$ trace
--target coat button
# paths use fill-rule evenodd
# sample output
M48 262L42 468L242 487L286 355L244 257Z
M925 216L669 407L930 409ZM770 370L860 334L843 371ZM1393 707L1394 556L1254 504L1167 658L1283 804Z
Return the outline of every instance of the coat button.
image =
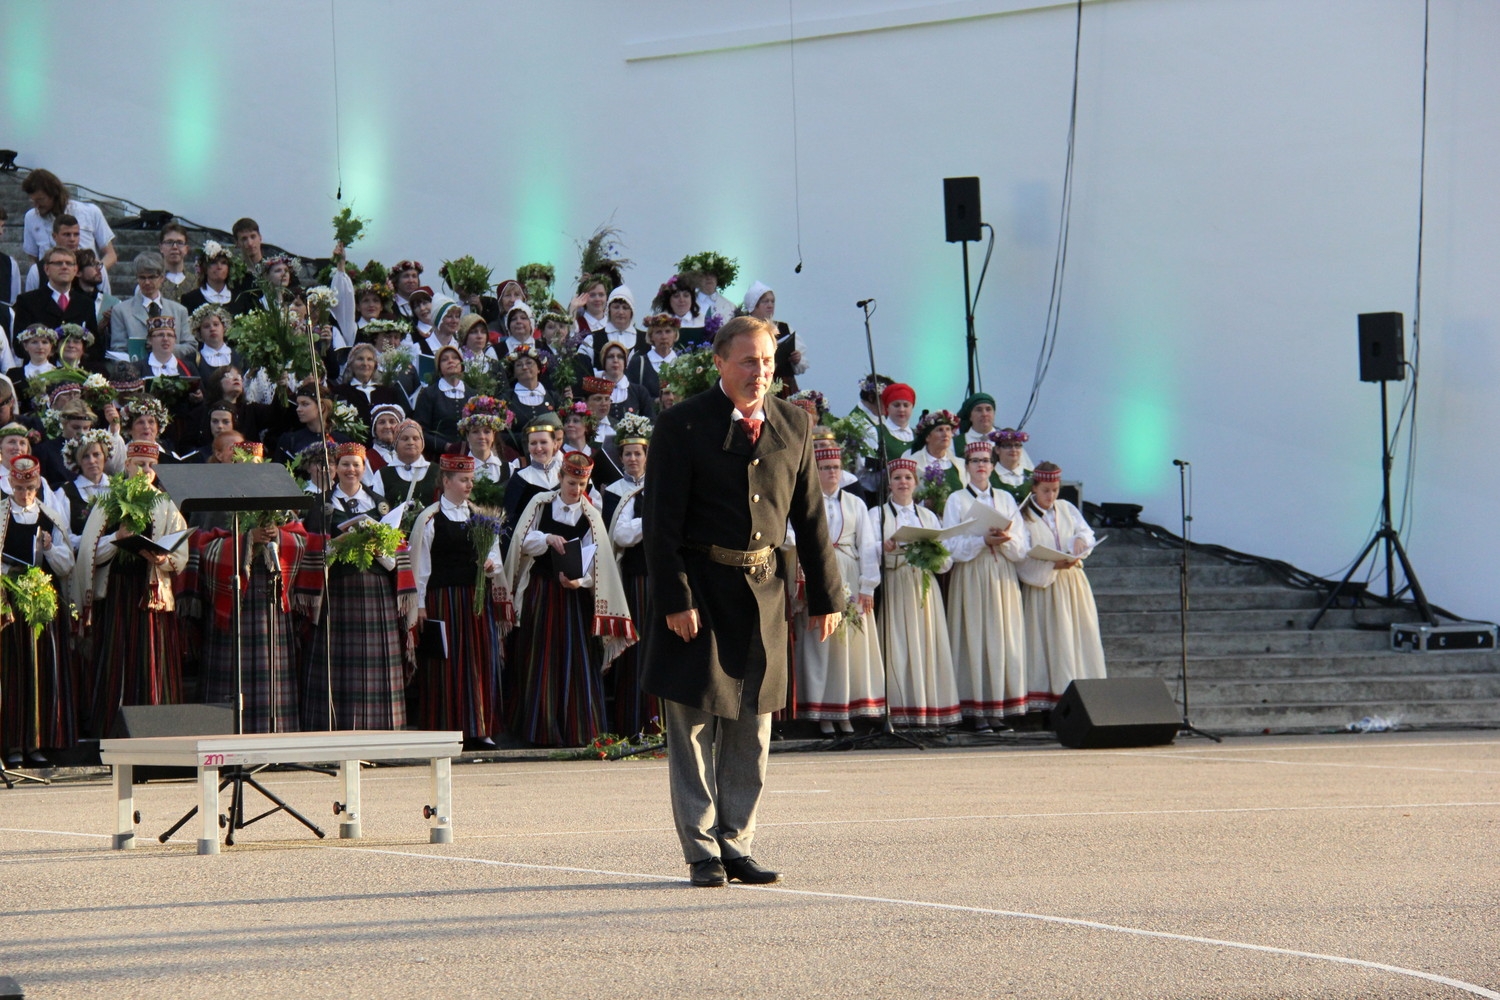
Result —
M762 532L755 532L753 535L753 540L760 540L762 536Z
M752 466L758 466L760 463L760 459L756 458L751 461Z
M752 495L752 502L759 502L761 498L759 494Z

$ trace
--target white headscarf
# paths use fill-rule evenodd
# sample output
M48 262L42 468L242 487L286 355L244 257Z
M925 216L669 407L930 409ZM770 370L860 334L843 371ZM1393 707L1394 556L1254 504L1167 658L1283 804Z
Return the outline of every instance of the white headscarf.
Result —
M743 302L743 309L746 314L752 313L764 295L773 291L770 287L761 282L757 281L752 284L747 292Z

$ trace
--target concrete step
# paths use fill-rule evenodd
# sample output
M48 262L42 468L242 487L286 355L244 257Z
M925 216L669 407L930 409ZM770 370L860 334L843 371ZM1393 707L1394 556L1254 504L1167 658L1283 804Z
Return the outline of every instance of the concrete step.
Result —
M1189 681L1232 681L1252 683L1264 680L1339 679L1374 677L1439 677L1463 675L1492 675L1500 680L1500 654L1490 652L1440 653L1428 654L1350 652L1315 655L1284 654L1232 656L1188 656ZM1107 658L1107 667L1111 676L1176 678L1180 669L1180 656Z
M1241 704L1307 704L1319 702L1333 706L1372 700L1396 703L1457 700L1500 700L1500 674L1465 674L1384 677L1368 676L1338 680L1323 678L1192 682L1191 700L1194 705Z
M1272 631L1277 630L1306 631L1315 613L1316 608L1255 608L1244 610L1201 610L1197 604L1189 616L1189 631L1221 632ZM1180 632L1179 614L1175 611L1135 612L1107 612L1100 610L1101 633L1108 635L1148 632ZM1386 624L1412 620L1415 616L1406 609L1364 608L1357 611L1343 610L1329 611L1318 627L1332 631L1353 628L1356 623Z
M1384 701L1373 699L1336 705L1292 703L1276 705L1234 704L1206 706L1200 712L1195 702L1192 707L1192 721L1199 729L1218 734L1251 733L1287 733L1344 731L1350 723L1369 717L1378 716L1395 721L1399 729L1464 729L1500 727L1500 700L1482 700Z
M1098 566L1089 561L1085 567L1091 586L1108 590L1140 589L1158 591L1177 588L1180 572L1179 565L1132 565ZM1189 577L1191 589L1260 586L1267 586L1276 582L1274 577L1263 567L1252 565L1240 566L1223 563L1208 563L1199 562L1190 564Z
M1110 529L1100 529L1099 535L1108 535L1108 539L1090 556L1087 564L1090 568L1098 566L1178 566L1181 556L1181 547L1165 546L1141 534L1122 532ZM1222 563L1194 553L1190 556L1190 565L1201 560L1205 565Z
M1191 631L1186 639L1190 656L1256 655L1282 653L1308 654L1351 652L1382 652L1390 649L1389 632L1383 631L1320 628L1316 631L1297 630L1230 632ZM1179 632L1110 634L1103 638L1107 659L1169 657L1180 652Z
M1292 609L1305 610L1309 618L1321 605L1326 595L1316 591L1274 586L1244 587L1194 587L1189 591L1190 617L1200 611L1268 609ZM1122 589L1092 585L1096 603L1100 613L1157 612L1176 611L1180 606L1180 597L1175 578L1170 588Z

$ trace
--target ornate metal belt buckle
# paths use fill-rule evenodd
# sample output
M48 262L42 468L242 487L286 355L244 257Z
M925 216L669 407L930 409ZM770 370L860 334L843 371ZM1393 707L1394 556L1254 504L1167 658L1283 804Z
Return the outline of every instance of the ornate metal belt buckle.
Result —
M771 572L769 561L765 561L749 568L748 572L752 580L758 584L766 582L771 577Z

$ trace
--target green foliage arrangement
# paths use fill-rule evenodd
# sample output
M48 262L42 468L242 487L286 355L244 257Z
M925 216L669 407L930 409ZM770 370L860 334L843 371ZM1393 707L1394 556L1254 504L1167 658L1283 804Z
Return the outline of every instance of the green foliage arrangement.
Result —
M370 519L357 525L332 540L329 544L330 551L329 564L336 565L341 563L351 565L362 571L369 570L377 558L389 558L394 556L407 537L398 529Z
M110 477L110 487L102 500L106 525L125 526L133 533L140 534L152 525L155 505L165 496L154 485L150 478L141 474L127 477L124 473L118 473Z
M921 601L924 606L935 575L951 555L941 542L934 540L919 540L904 544L903 554L907 563L921 572Z
M335 242L343 245L346 249L362 237L369 220L355 215L351 206L346 206L332 218Z
M481 294L490 289L493 269L479 264L470 254L453 260L443 262L439 270L440 276L451 290L463 297Z

